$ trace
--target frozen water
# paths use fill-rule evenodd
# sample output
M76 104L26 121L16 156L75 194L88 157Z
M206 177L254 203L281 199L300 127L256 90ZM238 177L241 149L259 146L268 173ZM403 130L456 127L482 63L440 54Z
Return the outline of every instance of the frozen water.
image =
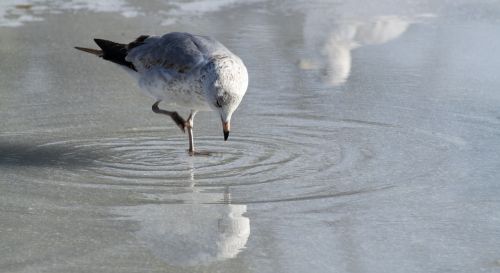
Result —
M108 0L106 1L92 0L12 0L2 0L0 3L0 27L13 27L20 26L27 22L38 21L43 21L43 15L52 14L57 14L63 12L76 12L80 11L103 12L118 12L127 17L133 17L138 16L139 12L126 4L124 0Z
M500 4L495 1L385 1L233 1L1 1L0 6L0 267L0 272L355 272L498 272L500 268L500 99L499 86ZM231 137L224 143L218 117L212 113L199 113L194 127L198 148L214 152L212 156L191 158L187 154L187 139L169 119L150 112L152 101L138 91L135 81L113 64L74 50L72 46L91 46L94 37L126 42L146 33L160 34L171 31L184 31L215 36L245 61L250 73L250 87L233 120Z

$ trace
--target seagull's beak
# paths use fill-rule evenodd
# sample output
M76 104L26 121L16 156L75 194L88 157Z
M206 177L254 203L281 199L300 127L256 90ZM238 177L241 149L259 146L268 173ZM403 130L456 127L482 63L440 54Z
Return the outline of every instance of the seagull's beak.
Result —
M227 141L229 135L230 129L230 123L229 121L227 122L223 122L223 127L224 141Z

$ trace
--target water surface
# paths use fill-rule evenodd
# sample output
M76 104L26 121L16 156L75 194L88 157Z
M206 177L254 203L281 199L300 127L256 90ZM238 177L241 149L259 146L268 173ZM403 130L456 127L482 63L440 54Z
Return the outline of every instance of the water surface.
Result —
M328 1L110 1L5 1L0 4L0 196L0 272L464 272L498 272L500 268L500 171L500 102L497 49L500 45L500 5L494 1ZM139 92L134 80L115 65L73 50L73 46L91 46L94 37L126 42L143 33L160 34L171 31L186 31L215 36L246 61L250 76L250 86L244 101L233 117L231 138L224 143L219 121L215 113L200 113L195 120L196 144L200 149L213 152L211 157L188 157L186 136L166 117L153 114L149 108L154 101Z

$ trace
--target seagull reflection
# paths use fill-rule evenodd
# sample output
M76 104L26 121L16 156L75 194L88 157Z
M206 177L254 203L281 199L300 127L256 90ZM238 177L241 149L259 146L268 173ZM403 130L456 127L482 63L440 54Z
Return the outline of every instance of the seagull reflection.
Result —
M310 54L307 58L301 59L299 64L300 68L307 70L312 69L321 71L324 76L324 82L329 85L334 86L343 84L349 76L351 69L352 58L351 54L352 50L362 46L368 45L383 44L398 37L405 32L410 24L415 22L414 18L395 16L381 16L356 20L350 19L325 20L330 17L319 13L323 13L326 11L310 11L306 16L303 32L305 47Z
M152 204L129 207L120 207L116 212L125 216L127 220L138 221L139 229L134 232L135 237L158 258L173 266L184 266L207 265L214 262L234 258L245 246L250 234L250 222L248 217L243 216L247 209L247 205L236 205L230 204L230 196L227 188L224 193L198 193L194 192L174 195L186 203L172 204ZM202 202L219 202L206 205Z

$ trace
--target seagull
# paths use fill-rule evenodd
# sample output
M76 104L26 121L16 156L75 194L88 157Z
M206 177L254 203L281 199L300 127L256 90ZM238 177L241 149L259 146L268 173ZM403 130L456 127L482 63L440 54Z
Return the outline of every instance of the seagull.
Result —
M128 44L123 44L101 39L93 39L100 49L77 47L74 48L92 54L119 65L137 79L139 87L148 95L157 100L152 106L152 112L169 116L183 132L187 130L189 143L189 155L204 154L194 150L193 119L198 111L217 111L220 117L223 129L224 141L228 139L232 114L238 107L248 87L248 72L242 60L214 38L206 36L195 35L188 33L172 32L161 36L142 35ZM190 116L185 120L175 111L170 111L159 108L159 102L164 102L173 107L178 107L190 110Z

